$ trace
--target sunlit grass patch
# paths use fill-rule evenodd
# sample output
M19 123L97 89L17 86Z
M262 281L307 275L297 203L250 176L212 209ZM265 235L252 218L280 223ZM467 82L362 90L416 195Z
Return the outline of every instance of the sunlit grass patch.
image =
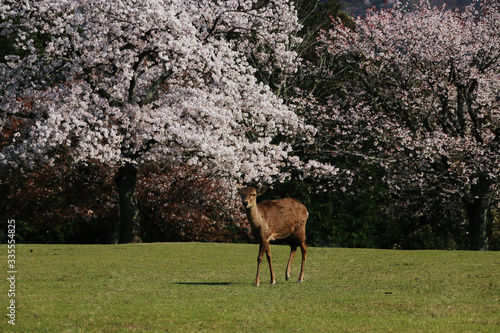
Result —
M410 331L433 332L496 332L500 330L500 252L415 251L327 248L309 248L304 284L294 283L300 270L299 259L294 262L291 282L285 282L285 269L290 247L275 245L271 247L278 284L270 287L268 265L263 265L260 287L253 287L258 245L194 243L157 243L128 245L19 245L17 249L18 273L16 300L17 308L16 329L21 331L77 332L100 331L112 332L133 331L289 331L317 332L330 331L367 332ZM2 304L6 304L7 292L5 286L1 295ZM11 328L5 317L2 328Z

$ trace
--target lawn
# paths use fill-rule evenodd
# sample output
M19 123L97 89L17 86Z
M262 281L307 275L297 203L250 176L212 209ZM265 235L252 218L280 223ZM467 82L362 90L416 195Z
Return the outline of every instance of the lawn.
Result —
M295 258L291 281L285 282L284 274L289 252L289 246L272 245L273 262L277 280L277 285L269 286L269 271L266 261L262 267L260 287L253 287L258 245L198 243L155 243L123 245L18 245L16 249L16 327L7 324L8 283L4 282L0 297L4 318L0 330L26 332L101 332L156 331L189 332L208 331L235 332L500 332L500 252L373 250L375 249L309 248L304 283L296 283L300 268L300 250ZM6 275L7 245L0 245L0 251L5 254L3 268Z

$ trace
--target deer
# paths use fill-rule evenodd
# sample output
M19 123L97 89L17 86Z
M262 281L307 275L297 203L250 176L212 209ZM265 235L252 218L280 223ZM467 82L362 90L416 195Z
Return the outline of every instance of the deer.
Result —
M297 248L300 246L302 255L302 261L300 274L297 282L300 283L304 281L304 269L307 249L305 228L308 216L308 211L305 205L295 199L288 198L273 200L268 200L257 203L257 197L261 195L267 190L267 186L253 187L245 187L237 185L238 191L241 197L242 204L245 210L253 235L260 245L258 259L257 272L254 285L259 287L260 281L260 268L264 253L266 254L269 265L271 280L271 285L276 284L276 278L273 270L270 247L270 242L279 239L283 239L290 245L291 249L290 255L286 269L285 276L286 281L290 280L292 262L295 256Z

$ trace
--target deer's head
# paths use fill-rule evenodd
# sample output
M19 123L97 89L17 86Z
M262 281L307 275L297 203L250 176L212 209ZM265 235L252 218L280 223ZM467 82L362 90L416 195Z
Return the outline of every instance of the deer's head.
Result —
M261 195L262 194L267 190L267 186L261 186L256 188L254 187L244 187L240 185L238 185L238 191L241 197L242 203L244 207L244 208L249 209L255 206L257 202L257 196Z

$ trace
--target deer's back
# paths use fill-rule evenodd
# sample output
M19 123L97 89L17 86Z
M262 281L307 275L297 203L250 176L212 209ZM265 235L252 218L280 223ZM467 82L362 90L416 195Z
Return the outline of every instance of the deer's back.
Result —
M270 227L272 232L281 234L292 233L300 229L304 230L308 215L307 208L302 203L295 199L289 198L273 200L268 200L258 203L258 207L261 212L263 218L268 221Z

